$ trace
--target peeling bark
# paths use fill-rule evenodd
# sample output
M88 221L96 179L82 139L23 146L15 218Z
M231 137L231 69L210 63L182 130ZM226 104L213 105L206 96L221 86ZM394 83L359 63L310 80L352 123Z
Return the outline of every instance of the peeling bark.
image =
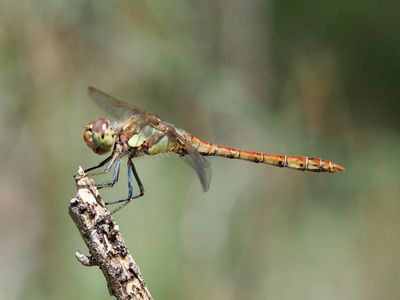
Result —
M79 168L76 178L77 194L71 201L68 210L90 252L90 256L87 256L78 251L75 254L79 262L85 266L99 266L105 276L110 294L115 296L119 300L150 300L152 298L138 267L125 244L120 232L119 227L113 219L101 198L92 180Z

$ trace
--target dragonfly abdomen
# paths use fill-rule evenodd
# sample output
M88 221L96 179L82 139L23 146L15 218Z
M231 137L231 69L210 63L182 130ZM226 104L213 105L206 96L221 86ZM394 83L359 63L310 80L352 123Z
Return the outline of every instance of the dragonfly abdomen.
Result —
M214 155L250 161L258 163L263 163L279 167L285 167L289 168L303 171L320 172L325 172L334 173L338 171L344 171L344 168L328 160L324 160L319 158L313 158L305 156L280 155L278 154L264 153L248 151L217 146L216 150Z
M263 163L279 167L285 167L302 171L321 172L326 172L333 173L346 170L343 167L331 161L318 158L303 156L282 155L278 154L265 153L242 150L212 144L194 137L192 137L192 143L198 151L204 155L211 156L217 156L235 159L239 159L259 163Z

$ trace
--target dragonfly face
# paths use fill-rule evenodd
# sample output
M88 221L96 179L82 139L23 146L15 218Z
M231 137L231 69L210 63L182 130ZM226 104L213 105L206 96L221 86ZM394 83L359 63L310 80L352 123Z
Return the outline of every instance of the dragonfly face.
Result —
M98 154L105 154L112 150L115 140L115 132L112 126L110 121L104 118L99 118L86 125L83 134L83 138L87 146L92 149L92 151Z

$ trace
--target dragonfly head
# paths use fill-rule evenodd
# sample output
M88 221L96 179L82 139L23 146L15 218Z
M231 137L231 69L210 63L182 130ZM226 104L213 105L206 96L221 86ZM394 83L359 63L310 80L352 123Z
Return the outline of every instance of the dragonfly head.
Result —
M96 154L105 154L111 150L114 144L115 140L115 132L112 126L110 121L104 118L99 118L86 125L83 134L83 138L87 146L93 150Z

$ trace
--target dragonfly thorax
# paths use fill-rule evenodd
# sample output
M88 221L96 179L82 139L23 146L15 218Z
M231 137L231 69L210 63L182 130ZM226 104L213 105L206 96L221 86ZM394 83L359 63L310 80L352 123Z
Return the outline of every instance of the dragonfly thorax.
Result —
M92 151L98 154L104 154L112 150L115 140L115 131L112 126L110 121L104 118L99 118L86 125L83 134L83 138L87 146L92 149Z

